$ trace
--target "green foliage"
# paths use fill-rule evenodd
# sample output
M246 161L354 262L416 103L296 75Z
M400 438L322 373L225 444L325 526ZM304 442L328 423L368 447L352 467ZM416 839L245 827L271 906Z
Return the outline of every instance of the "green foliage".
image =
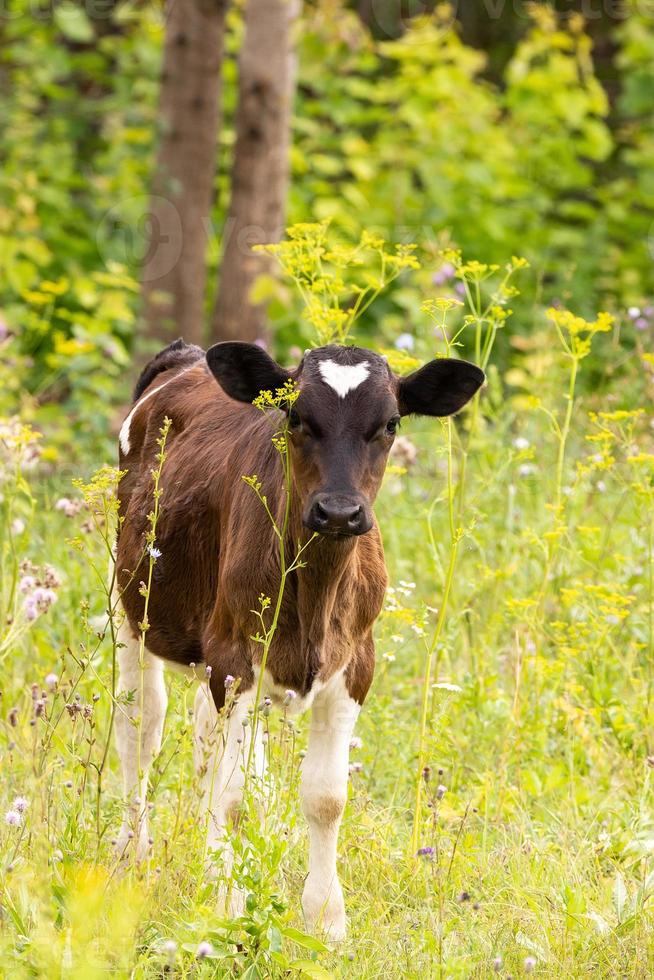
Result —
M95 438L106 432L117 383L125 369L133 329L142 218L147 200L147 173L155 133L157 77L161 31L153 9L124 10L117 22L92 24L83 7L57 6L54 16L20 0L3 23L0 50L0 112L4 123L0 147L0 261L3 271L0 293L1 324L16 337L9 354L21 365L21 395L34 395L34 417L46 425L63 414L48 411L47 403L67 404L61 447L86 438L91 414Z
M524 254L537 273L520 309L522 323L542 294L547 302L557 298L590 315L601 303L615 310L630 303L640 304L652 290L651 258L647 256L648 210L635 207L638 186L651 181L651 153L647 160L642 128L609 121L608 99L594 74L590 43L579 16L560 23L547 5L533 7L530 22L506 69L503 88L496 88L483 78L484 55L462 44L446 5L431 18L413 21L402 39L375 45L354 18L317 11L302 43L300 96L296 114L290 218L304 221L308 209L320 219L330 218L348 239L357 240L360 215L388 241L417 241L422 266L431 273L437 271L439 249L452 243L488 262L499 254ZM643 13L626 18L621 34L623 46L616 63L630 76L619 110L627 117L632 111L635 87L643 99L652 76L647 44L652 44L652 17ZM376 318L393 328L417 315L421 283L415 277L392 290L388 304L375 307ZM618 181L614 160L619 138L623 142L621 175Z
M650 106L654 17L636 2L614 32L617 45L613 68L619 92L612 108L595 74L590 40L579 15L558 20L549 5L533 5L499 86L486 80L486 54L462 44L452 9L440 4L432 16L407 21L404 35L392 41L375 41L355 15L334 2L307 8L298 38L299 80L294 126L289 223L332 221L332 248L356 248L364 226L399 250L415 241L422 272L399 276L358 323L362 336L383 336L387 344L416 320L432 275L437 277L443 248L455 246L490 263L497 255L524 254L536 272L519 302L513 331L530 332L534 309L558 299L589 317L600 306L619 315L626 306L646 306L652 291L651 220L654 180ZM66 425L54 450L85 439L91 413L94 433L107 432L111 404L125 371L137 323L139 262L144 245L150 174L157 131L157 96L163 22L158 8L120 5L109 18L94 20L73 4L39 16L21 0L2 26L0 108L5 124L0 142L0 256L4 272L0 289L0 318L16 337L10 355L21 376L2 380L9 411L32 396L32 419L47 426L63 416L49 405L67 404ZM258 298L266 302L280 349L313 342L311 330L298 333L299 308L285 284L266 278L256 286ZM225 145L231 145L236 53L242 28L238 11L230 13L225 70ZM213 228L222 228L228 192L227 161L221 158ZM379 276L378 261L371 253L360 267L364 290ZM356 291L339 299L340 317L361 297ZM338 335L339 323L322 326L323 336ZM210 262L214 267L219 243L211 241ZM497 354L506 358L509 345L502 339Z

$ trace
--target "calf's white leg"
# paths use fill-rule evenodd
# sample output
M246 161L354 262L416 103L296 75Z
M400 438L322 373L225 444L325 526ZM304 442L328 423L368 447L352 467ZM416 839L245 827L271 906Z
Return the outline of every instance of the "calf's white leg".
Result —
M117 693L133 692L128 704L122 698L116 709L115 728L117 745L122 767L124 796L127 806L117 844L117 850L122 854L135 839L137 860L146 858L149 849L146 799L149 771L153 758L160 751L167 700L162 661L144 650L143 669L139 663L139 641L134 637L126 620L118 628L118 642L123 645L117 650L119 673Z
M302 764L301 795L303 812L308 822L310 839L309 869L304 888L302 901L305 918L310 928L322 928L330 939L336 940L344 937L346 929L345 906L336 867L338 833L347 796L349 750L350 740L360 707L348 694L343 676L338 674L317 696L313 705L307 753Z
M250 715L255 695L255 688L242 692L233 705L227 718L220 721L208 684L201 683L196 694L194 710L195 732L195 764L200 780L202 799L202 810L207 820L207 851L210 875L217 876L218 870L212 852L219 851L221 866L221 898L231 916L239 916L243 913L244 894L231 883L234 854L229 835L229 824L236 826L245 783L245 774L251 746L252 730ZM253 769L256 776L261 777L264 771L265 759L260 723L253 754Z

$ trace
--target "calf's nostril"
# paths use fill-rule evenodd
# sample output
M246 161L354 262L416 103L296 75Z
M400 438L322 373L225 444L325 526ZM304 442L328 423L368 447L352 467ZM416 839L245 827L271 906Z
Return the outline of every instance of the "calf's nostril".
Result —
M327 522L329 518L329 516L326 510L321 503L317 502L314 506L314 514L315 518L319 523L323 524Z
M361 523L362 513L362 507L359 505L350 515L348 519L348 523L351 528L357 527Z

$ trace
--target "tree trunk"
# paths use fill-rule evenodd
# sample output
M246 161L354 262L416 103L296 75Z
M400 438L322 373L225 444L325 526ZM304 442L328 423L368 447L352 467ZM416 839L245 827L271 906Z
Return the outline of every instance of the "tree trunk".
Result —
M147 231L148 245L142 268L142 291L146 334L166 343L181 335L188 342L203 343L203 311L206 277L206 252L215 173L216 150L220 118L221 70L227 0L168 0L166 10L166 32L160 102L162 134L152 189Z
M277 242L283 233L288 176L291 106L295 80L295 62L291 34L298 9L297 0L248 0L245 15L245 36L239 59L239 93L236 123L236 140L232 170L230 208L224 231L220 277L212 321L213 340L241 339L252 340L263 337L265 329L265 313L263 305L251 303L250 295L255 279L270 269L270 258L252 252L252 245Z

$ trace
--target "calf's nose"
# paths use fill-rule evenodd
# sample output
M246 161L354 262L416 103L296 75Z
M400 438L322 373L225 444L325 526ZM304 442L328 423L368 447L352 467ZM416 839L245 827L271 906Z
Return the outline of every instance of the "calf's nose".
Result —
M309 513L308 526L319 533L350 535L365 533L369 528L363 504L349 498L335 496L321 495L315 499Z

